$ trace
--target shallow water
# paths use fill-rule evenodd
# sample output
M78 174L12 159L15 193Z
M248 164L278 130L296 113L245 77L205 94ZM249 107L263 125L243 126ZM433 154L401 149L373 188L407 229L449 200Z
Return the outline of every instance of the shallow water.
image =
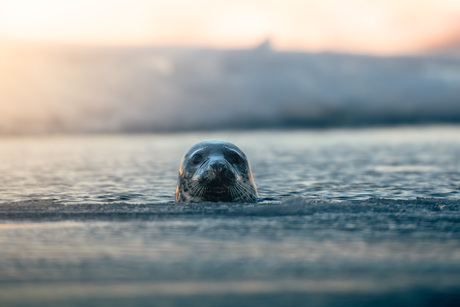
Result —
M456 306L460 298L460 127L387 128L385 129L298 131L269 131L143 135L12 137L2 139L0 154L1 187L0 222L0 306L97 306L101 305L216 306L358 306ZM249 157L262 200L257 204L240 204L210 203L187 205L173 205L173 197L178 167L183 153L196 142L208 139L224 139L238 144Z
M238 144L248 155L262 199L280 200L288 196L304 196L314 200L361 200L373 197L397 198L434 197L460 198L460 126L448 127L430 127L350 130L286 131L270 131L142 135L57 136L49 137L14 137L1 139L0 164L0 202L6 202L36 199L51 199L62 202L87 203L127 202L132 203L163 203L172 201L181 157L190 146L199 141L213 139L225 140Z

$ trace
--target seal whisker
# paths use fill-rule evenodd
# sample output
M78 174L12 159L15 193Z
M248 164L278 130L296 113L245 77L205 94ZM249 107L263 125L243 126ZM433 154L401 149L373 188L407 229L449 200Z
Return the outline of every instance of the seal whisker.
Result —
M191 185L190 187L190 191L193 195L194 194L196 193L199 188L200 190L200 185L196 183L195 183Z
M199 197L203 196L206 192L207 189L206 186L201 186L199 191L199 195L198 195Z
M238 190L240 198L245 199L252 199L254 194L254 191L252 187L249 187L240 182L238 182L236 186Z
M206 188L198 183L195 183L190 189L190 195L196 197L200 197L204 194L203 189Z
M232 197L234 201L239 201L241 198L242 194L239 188L237 188L239 187L235 185L231 187L232 193Z
M238 201L244 201L245 197L246 199L247 193L238 187L235 187L236 193L236 197L234 198Z
M229 189L232 199L234 200L238 199L239 196L237 190L236 192L236 187L232 185L232 186L229 187Z
M203 188L204 187L198 184L197 184L195 185L194 186L192 192L193 196L200 196L201 192Z
M240 181L236 183L238 184L237 185L239 189L244 191L249 194L253 193L253 189L244 184Z

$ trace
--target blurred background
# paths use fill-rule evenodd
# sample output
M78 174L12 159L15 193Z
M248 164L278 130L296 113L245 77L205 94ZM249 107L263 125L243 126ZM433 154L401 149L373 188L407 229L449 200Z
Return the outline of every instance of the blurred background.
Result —
M286 0L282 1L256 0L165 0L0 0L0 134L86 133L139 132L294 127L350 127L399 124L460 123L460 1L456 0L322 0Z

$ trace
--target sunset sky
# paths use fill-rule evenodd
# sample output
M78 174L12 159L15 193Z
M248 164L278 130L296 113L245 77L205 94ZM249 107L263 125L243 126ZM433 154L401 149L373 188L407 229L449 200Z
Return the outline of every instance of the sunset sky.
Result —
M303 50L333 50L387 54L422 50L434 45L440 45L455 38L460 39L460 0L288 0L270 1L266 0L113 0L0 0L0 41L31 41L73 44L98 45L185 45L227 48L242 48L253 46L267 38L271 38L275 48Z

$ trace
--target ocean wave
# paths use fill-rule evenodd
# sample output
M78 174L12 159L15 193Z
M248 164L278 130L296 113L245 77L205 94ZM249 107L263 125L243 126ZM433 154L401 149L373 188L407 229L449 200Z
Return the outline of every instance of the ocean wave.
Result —
M7 86L0 90L0 133L77 132L140 132L287 127L318 127L421 123L460 123L460 61L456 58L441 56L416 56L382 57L346 54L278 52L267 48L239 50L185 49L176 48L82 49L76 50L31 50L2 55L10 61L0 61L0 68L11 71Z

